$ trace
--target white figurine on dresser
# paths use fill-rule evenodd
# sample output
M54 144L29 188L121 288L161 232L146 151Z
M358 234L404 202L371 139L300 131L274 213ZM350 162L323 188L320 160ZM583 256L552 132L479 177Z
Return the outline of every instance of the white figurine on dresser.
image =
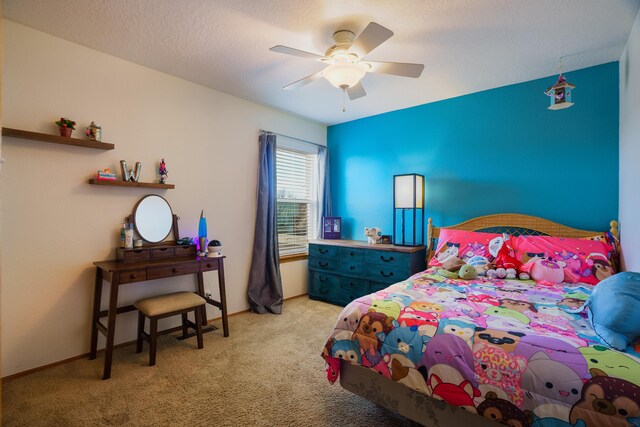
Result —
M379 243L380 240L382 235L382 230L378 227L365 227L364 229L364 233L365 235L368 239L368 243L370 244L374 244Z

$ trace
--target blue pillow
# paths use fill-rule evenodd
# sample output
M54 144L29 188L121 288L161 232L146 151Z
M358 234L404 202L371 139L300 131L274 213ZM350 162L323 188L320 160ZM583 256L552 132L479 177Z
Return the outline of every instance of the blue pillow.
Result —
M594 329L603 344L611 348L624 351L628 345L640 337L640 273L630 272L623 272L604 279L598 284L585 304L588 308L588 315Z

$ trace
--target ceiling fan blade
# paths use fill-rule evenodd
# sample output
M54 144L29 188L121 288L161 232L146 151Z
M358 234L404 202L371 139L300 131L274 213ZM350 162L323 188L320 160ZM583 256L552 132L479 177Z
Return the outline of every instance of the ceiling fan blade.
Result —
M395 34L392 31L374 22L370 22L366 28L362 31L354 41L349 49L349 52L356 53L361 59L389 38Z
M348 95L351 101L362 97L366 95L366 93L360 81L356 85L348 89L347 90Z
M304 51L281 45L277 45L269 49L271 51L295 56L307 59L317 60L319 61L325 58L323 56L309 52Z
M395 75L414 78L419 78L424 68L423 64L404 63L388 62L371 62L367 61L367 63L371 65L369 72Z
M318 72L318 73L313 74L292 83L283 87L283 89L289 90L293 90L301 87L309 83L322 77L322 72Z

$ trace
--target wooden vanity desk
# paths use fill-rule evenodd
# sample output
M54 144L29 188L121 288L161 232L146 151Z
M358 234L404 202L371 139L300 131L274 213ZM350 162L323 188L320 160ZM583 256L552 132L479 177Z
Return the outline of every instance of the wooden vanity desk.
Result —
M106 341L103 379L110 379L113 351L116 320L117 314L136 310L132 305L118 307L118 295L120 286L135 283L141 283L149 280L193 274L197 277L197 293L210 304L220 309L222 313L223 332L225 337L229 337L229 331L226 302L224 271L224 256L215 258L200 257L195 256L195 246L161 245L143 248L146 250L121 250L122 258L118 252L118 260L94 262L96 269L91 336L90 360L95 359L97 354L98 331L106 336ZM217 270L220 295L220 302L204 296L204 289L203 272ZM110 288L107 310L101 310L102 289L103 281L110 282ZM105 326L101 321L102 317L108 318ZM203 324L206 324L206 312L203 317Z

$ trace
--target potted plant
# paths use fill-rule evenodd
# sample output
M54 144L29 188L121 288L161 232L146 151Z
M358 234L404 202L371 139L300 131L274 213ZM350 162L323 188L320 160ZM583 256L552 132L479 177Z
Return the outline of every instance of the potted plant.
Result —
M64 137L70 137L72 133L72 131L76 129L75 128L76 122L66 118L62 117L58 121L54 122L59 128L60 132L60 135Z

